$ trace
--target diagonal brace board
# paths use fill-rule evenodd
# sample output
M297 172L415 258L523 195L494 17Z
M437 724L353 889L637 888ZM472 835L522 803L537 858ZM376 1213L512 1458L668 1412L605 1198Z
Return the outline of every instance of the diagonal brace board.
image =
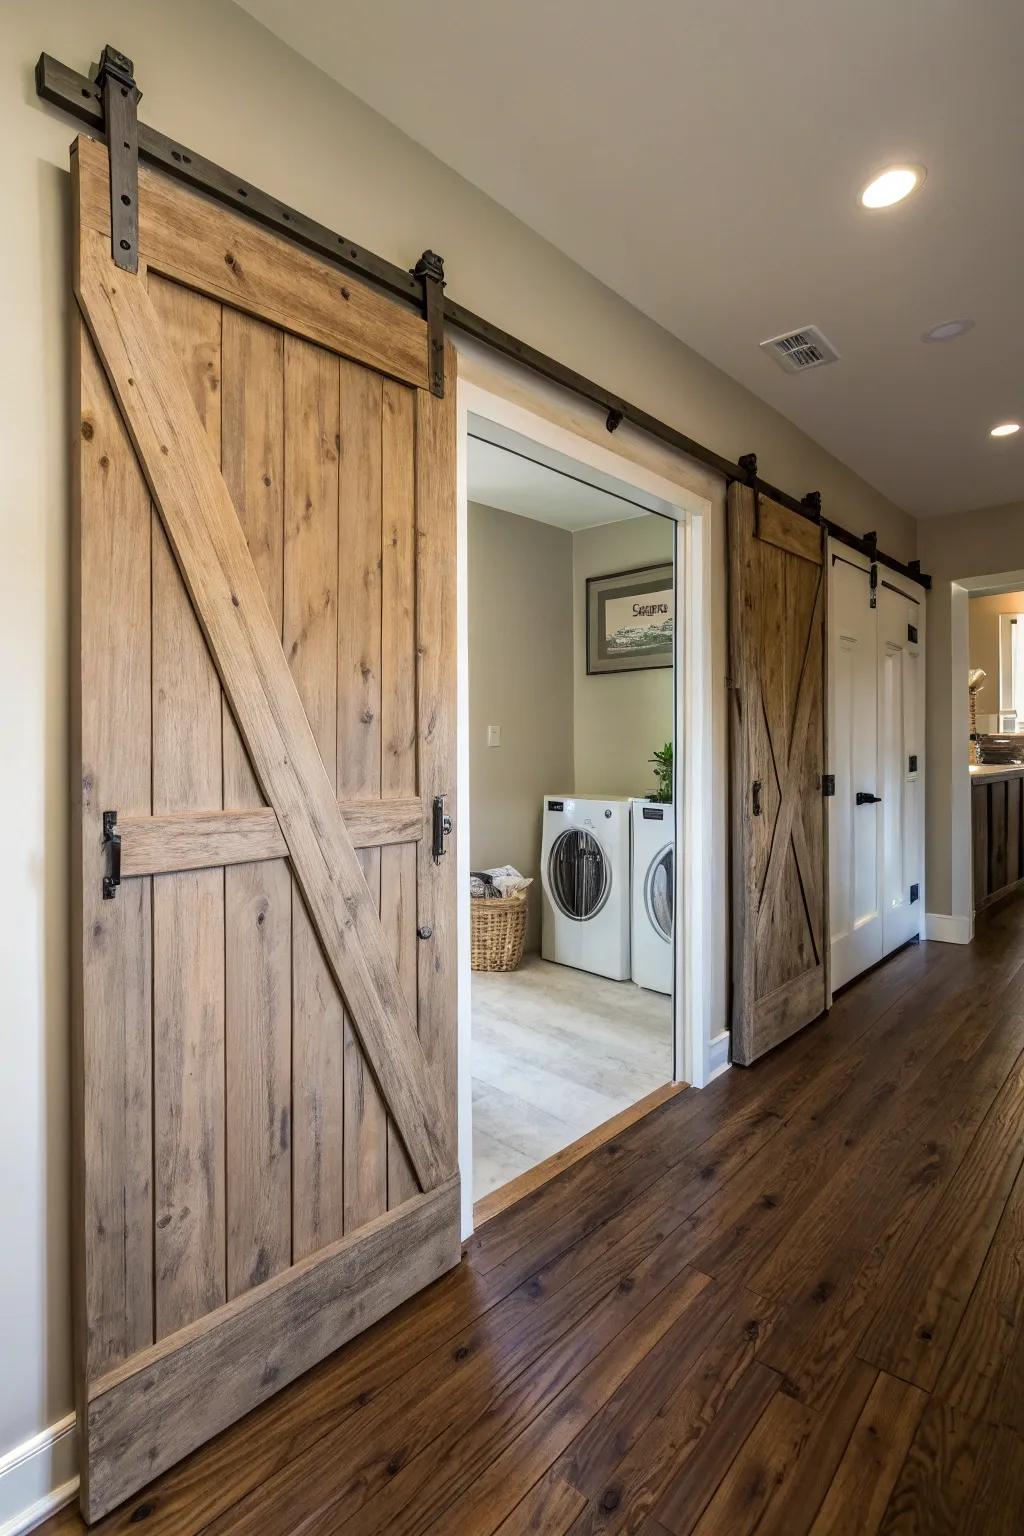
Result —
M797 702L788 749L785 774L781 778L780 787L782 796L762 891L757 921L757 940L763 941L780 884L789 848L799 796L800 758L804 750L813 707L817 701L820 684L820 660L815 659L813 639L819 622L823 596L823 580L819 578L797 693ZM776 743L770 742L777 765L781 760L781 754Z
M232 500L182 374L140 277L116 268L105 240L80 221L76 249L75 293L136 451L265 797L276 813L295 874L328 963L354 1019L366 1053L424 1190L434 1189L452 1172L440 1095L341 813L294 683Z

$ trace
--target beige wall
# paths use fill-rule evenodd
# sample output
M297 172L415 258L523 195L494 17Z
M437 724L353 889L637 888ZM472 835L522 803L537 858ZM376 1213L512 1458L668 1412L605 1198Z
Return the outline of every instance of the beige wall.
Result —
M928 599L927 656L927 765L926 854L927 904L930 913L955 914L970 901L964 870L954 868L953 821L961 818L961 809L955 807L954 784L966 776L966 754L958 750L968 731L966 664L953 676L954 614L962 618L966 597L957 582L992 577L994 586L1000 574L1024 570L1024 502L1009 505L942 517L922 519L918 524L918 556L934 583Z
M981 668L987 675L978 699L978 713L984 715L996 713L999 708L999 615L1024 613L1024 590L1009 593L971 597L969 601L969 657L971 669Z
M538 882L530 894L529 948L539 948L541 911L539 879L543 795L573 790L572 534L541 522L470 503L468 525L468 593L471 867L477 869L510 863ZM487 747L487 729L490 724L501 726L501 746Z
M653 751L673 737L673 672L671 668L589 676L586 667L586 579L672 559L675 525L668 519L651 513L642 517L576 532L573 538L574 606L574 744L576 794L643 795L655 786L649 760Z
M109 40L136 59L146 121L406 267L429 245L445 253L451 291L459 300L731 457L755 449L766 477L794 492L821 489L827 509L853 528L877 528L884 546L905 557L914 554L913 522L787 421L598 283L224 0L177 0L173 6L124 0L38 0L4 6L0 15L0 136L5 147L3 184L8 215L0 228L6 367L0 385L0 493L5 539L0 608L2 632L4 749L0 754L0 801L10 813L0 917L0 1015L5 1027L5 1114L0 1125L0 1153L7 1176L0 1187L0 1353L5 1375L0 1402L0 1455L71 1409L68 1247L68 631L68 336L69 332L68 145L77 129L35 98L32 70L42 48L84 72Z

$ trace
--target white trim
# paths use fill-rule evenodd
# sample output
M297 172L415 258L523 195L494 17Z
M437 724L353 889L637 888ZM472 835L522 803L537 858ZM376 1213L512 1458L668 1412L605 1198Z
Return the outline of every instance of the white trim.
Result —
M76 1420L72 1413L0 1456L0 1536L22 1536L72 1500L78 1491Z
M713 869L709 843L712 816L713 756L709 678L710 618L704 594L711 589L710 542L705 535L705 517L712 509L711 499L692 488L688 462L679 459L680 479L669 479L626 455L529 408L543 409L546 402L527 393L528 405L517 403L511 395L523 393L521 385L511 386L507 395L472 380L472 362L461 354L457 398L457 616L457 708L458 1040L458 1101L463 1237L472 1231L472 1128L470 918L469 901L468 542L468 418L473 413L517 432L596 471L595 483L605 476L658 497L677 524L677 555L684 586L684 620L677 658L677 732L685 746L677 758L677 844L683 847L676 908L688 915L683 927L683 986L676 988L675 1078L700 1087L728 1065L727 1052L713 1067L710 1052L713 946L707 937L715 931ZM501 391L507 380L493 374L487 381Z
M960 916L931 913L925 913L924 935L927 940L958 944L968 944L972 942L974 934L974 916Z
M971 785L968 761L969 731L969 695L966 681L969 669L969 593L965 587L955 582L950 585L951 715L951 737L948 744L950 789L951 904L953 917L969 937L947 941L967 943L973 933L973 875Z
M724 1030L709 1040L707 1053L708 1069L705 1085L724 1073L730 1066L729 1056L731 1036L729 1030Z

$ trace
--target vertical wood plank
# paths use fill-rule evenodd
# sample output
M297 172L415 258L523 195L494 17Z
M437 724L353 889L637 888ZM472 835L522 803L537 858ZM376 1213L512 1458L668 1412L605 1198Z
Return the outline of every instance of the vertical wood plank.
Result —
M453 825L457 825L455 755L456 725L456 594L451 575L456 538L456 421L455 412L456 372L454 350L448 345L445 360L445 396L441 400L421 390L416 397L416 516L417 550L416 585L417 731L420 794L424 810L424 837L417 845L417 921L433 930L431 938L417 945L420 1038L437 1081L444 1108L444 1123L452 1166L457 1166L456 848L453 836L446 855L436 865L431 856L431 809L434 795L444 794Z
M163 1338L226 1300L225 1245L224 871L212 869L153 879L155 1278L156 1338ZM210 810L222 807L222 707L219 680L156 510L152 512L153 811ZM221 306L176 284L150 278L150 298L185 374L196 409L219 455Z
M288 1266L291 1252L291 875L283 858L225 868L225 1011L227 1162L227 1294L230 1299ZM225 309L222 324L222 469L272 614L280 631L283 605L283 335L235 310ZM258 807L264 802L226 699L223 708L224 802L228 808Z
M1007 814L1006 837L1007 857L1006 878L1008 883L1014 883L1021 877L1021 794L1024 781L1019 777L1007 781Z
M338 532L338 373L336 359L311 344L285 337L285 513L283 643L302 702L329 776L335 776L337 732ZM293 1131L292 1258L302 1258L341 1236L344 1229L344 1044L342 1003L297 887L293 885L292 931Z
M381 796L385 799L416 795L415 593L416 567L415 486L415 398L411 390L391 381L384 381L382 405L382 507L383 511L381 637ZM381 917L386 935L390 938L404 991L414 1015L417 1011L417 881L415 844L389 846L381 849ZM388 1119L387 1189L389 1209L416 1195L419 1187L398 1132Z
M1004 780L989 784L990 796L989 829L989 889L994 892L1003 889L1007 882L1007 784Z
M76 1348L79 1364L79 1388L153 1341L152 1082L152 892L149 878L125 884L114 901L102 900L102 811L116 808L120 817L151 811L150 580L151 513L148 491L84 324L75 323L80 432L75 460L75 543L72 595L79 674L72 692L73 760L76 764L73 951L75 1175L74 1203Z
M346 799L379 798L381 791L381 750L382 382L380 376L348 361L340 361L339 568L337 760L337 792ZM387 1209L387 1116L383 1101L358 1039L358 1021L345 1016L345 1229L351 1232ZM368 886L379 908L381 887L381 850L368 849L359 854Z
M989 785L983 782L972 784L971 789L972 854L974 909L977 909L989 893L988 816Z

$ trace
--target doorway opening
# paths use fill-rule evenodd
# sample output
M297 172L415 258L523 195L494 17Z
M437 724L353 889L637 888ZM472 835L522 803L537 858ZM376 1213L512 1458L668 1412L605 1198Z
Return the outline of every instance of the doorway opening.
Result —
M676 774L680 513L626 482L594 485L584 465L474 413L469 420L466 466L470 917L472 969L470 991L474 1201L479 1204L631 1111L659 1098L676 1077L677 946L673 942L679 863Z

